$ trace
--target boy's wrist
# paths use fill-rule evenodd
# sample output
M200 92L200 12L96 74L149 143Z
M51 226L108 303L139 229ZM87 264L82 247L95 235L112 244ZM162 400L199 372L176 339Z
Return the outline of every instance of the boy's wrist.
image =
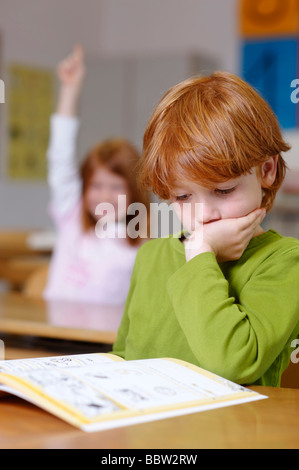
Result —
M185 252L186 260L188 261L200 254L206 253L210 252L216 255L215 251L212 247L212 246L207 243L202 242L200 245L196 246L189 245L188 243L189 242L185 243Z

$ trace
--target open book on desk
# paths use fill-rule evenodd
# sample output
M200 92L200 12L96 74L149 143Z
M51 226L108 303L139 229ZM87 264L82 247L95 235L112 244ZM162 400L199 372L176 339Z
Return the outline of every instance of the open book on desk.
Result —
M232 405L260 399L266 397L186 362L170 359L153 359L126 361L111 354L96 353L75 355L0 361L0 390L13 394L33 403L73 425L88 432L129 425Z

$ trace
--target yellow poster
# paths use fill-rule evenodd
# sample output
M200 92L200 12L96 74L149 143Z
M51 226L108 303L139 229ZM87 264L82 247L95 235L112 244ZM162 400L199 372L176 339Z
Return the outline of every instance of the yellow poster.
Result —
M8 125L8 176L13 179L24 180L44 180L46 177L46 158L45 156L48 144L49 134L49 117L53 111L54 91L54 77L52 72L44 69L29 67L21 65L12 65L9 70L9 90L7 103L9 108Z
M298 32L298 16L299 12L298 5L298 0L241 0L241 34L247 37L280 36L286 36L294 34Z

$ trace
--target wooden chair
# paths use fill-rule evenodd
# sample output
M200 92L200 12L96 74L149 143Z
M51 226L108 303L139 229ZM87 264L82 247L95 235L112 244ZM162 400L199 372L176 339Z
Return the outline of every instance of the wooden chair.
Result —
M23 295L30 298L41 298L47 282L49 268L49 264L45 264L45 265L38 268L30 275L24 285L23 291Z
M54 241L46 237L48 232L37 231L15 230L0 230L0 280L4 282L8 285L10 290L21 291L28 279L35 271L49 262L54 244Z
M289 366L287 368L284 372L282 376L281 383L281 387L288 388L295 388L299 389L299 362L297 363L290 362Z

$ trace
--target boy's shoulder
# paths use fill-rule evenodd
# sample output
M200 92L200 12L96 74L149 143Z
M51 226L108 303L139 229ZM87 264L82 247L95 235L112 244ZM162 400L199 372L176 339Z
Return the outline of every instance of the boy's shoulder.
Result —
M299 269L299 239L292 237L288 237L280 234L274 230L268 230L267 232L251 240L247 252L248 260L254 253L254 259L256 260L273 262L277 263L279 260L283 260L287 263L289 259L292 264L295 259Z
M293 249L298 250L299 248L299 240L296 238L282 235L274 230L270 230L265 234L268 235L265 241L268 243L272 244L273 243L283 250L286 249Z
M167 237L151 239L147 241L139 248L138 253L138 257L153 257L158 256L163 254L163 257L169 255L170 253L174 253L182 251L184 254L184 249L179 239L179 235L171 235Z
M170 237L166 237L168 238L159 238L151 239L143 243L139 249L139 253L145 254L152 253L159 250L164 248L170 246Z

